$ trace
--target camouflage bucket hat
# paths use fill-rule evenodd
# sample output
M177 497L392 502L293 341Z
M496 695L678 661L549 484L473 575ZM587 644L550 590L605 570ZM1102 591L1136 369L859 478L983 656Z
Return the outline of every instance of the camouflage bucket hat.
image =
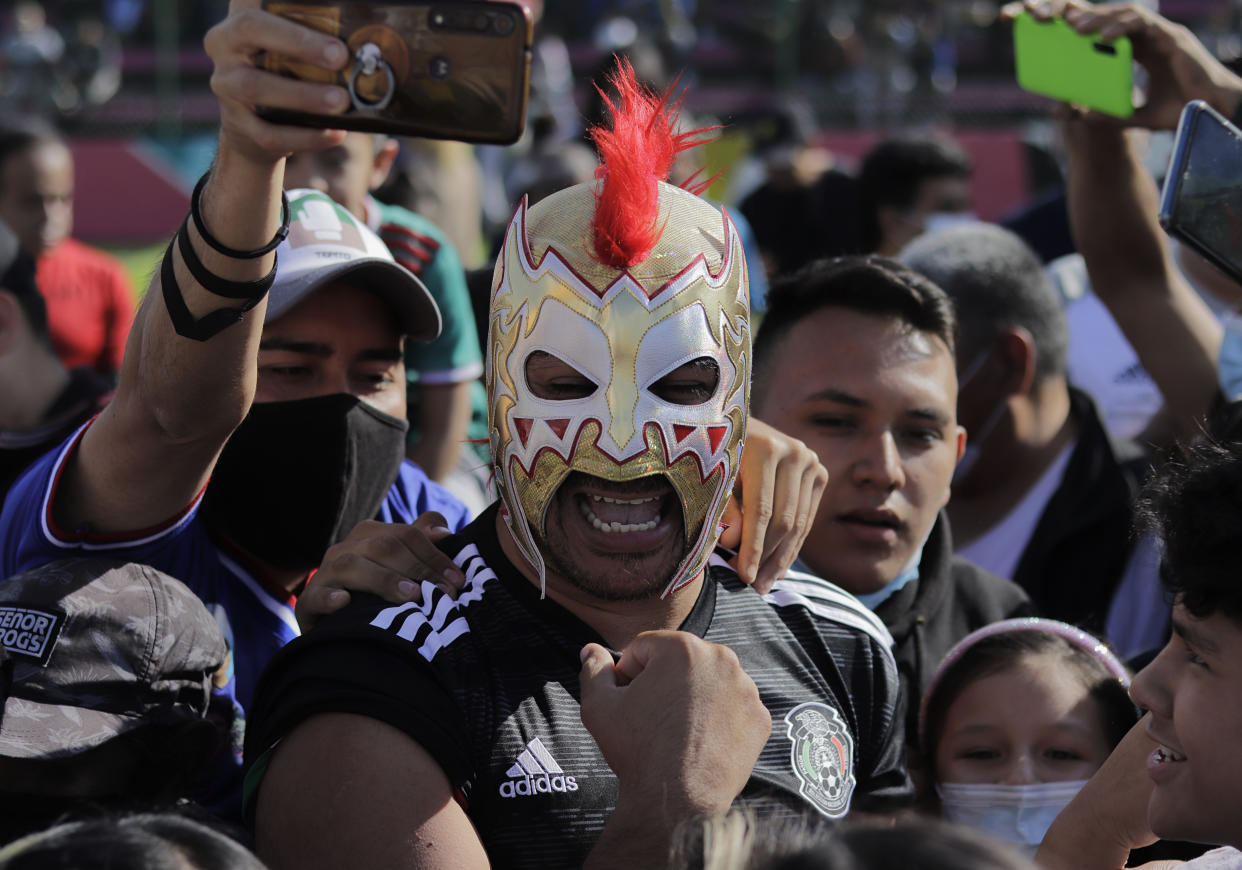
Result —
M225 663L227 649L219 628L203 604L184 584L148 566L103 559L73 559L54 562L0 582L0 694L0 757L51 759L74 756L145 724L168 725L205 717L216 671Z

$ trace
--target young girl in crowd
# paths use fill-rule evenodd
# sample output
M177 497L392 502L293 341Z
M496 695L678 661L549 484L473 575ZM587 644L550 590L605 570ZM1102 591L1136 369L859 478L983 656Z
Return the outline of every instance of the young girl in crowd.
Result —
M993 623L968 635L947 654L930 683L920 710L920 740L926 768L944 819L975 827L1034 852L1053 820L1137 720L1137 712L1128 696L1129 672L1101 641L1073 626L1053 620L1026 618Z

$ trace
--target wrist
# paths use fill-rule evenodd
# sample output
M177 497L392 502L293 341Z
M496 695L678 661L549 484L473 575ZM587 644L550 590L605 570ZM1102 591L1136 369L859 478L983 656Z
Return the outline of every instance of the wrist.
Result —
M584 863L584 870L619 870L640 867L662 868L667 866L674 847L674 839L685 824L698 814L678 812L658 800L626 800L622 794L609 817L598 840Z
M1218 94L1217 99L1213 101L1214 108L1227 118L1236 126L1242 128L1242 78L1218 88Z

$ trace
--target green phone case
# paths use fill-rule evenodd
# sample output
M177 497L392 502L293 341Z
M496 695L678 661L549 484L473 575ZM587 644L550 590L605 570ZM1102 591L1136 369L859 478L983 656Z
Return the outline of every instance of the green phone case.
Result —
M1133 114L1132 49L1129 39L1124 37L1108 42L1077 33L1061 18L1041 23L1025 12L1016 17L1014 28L1016 70L1017 81L1023 89L1122 118Z

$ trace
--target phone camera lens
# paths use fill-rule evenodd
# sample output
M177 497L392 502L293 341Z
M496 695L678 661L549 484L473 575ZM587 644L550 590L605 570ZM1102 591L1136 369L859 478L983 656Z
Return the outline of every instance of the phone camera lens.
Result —
M502 36L506 36L513 32L515 26L513 18L508 15L503 14L495 16L493 26L496 33Z
M436 12L431 17L431 23L433 27L443 27L445 24L445 17L443 13Z
M442 56L437 56L429 61L428 71L431 78L438 81L442 81L448 78L450 71L450 67L448 59Z

